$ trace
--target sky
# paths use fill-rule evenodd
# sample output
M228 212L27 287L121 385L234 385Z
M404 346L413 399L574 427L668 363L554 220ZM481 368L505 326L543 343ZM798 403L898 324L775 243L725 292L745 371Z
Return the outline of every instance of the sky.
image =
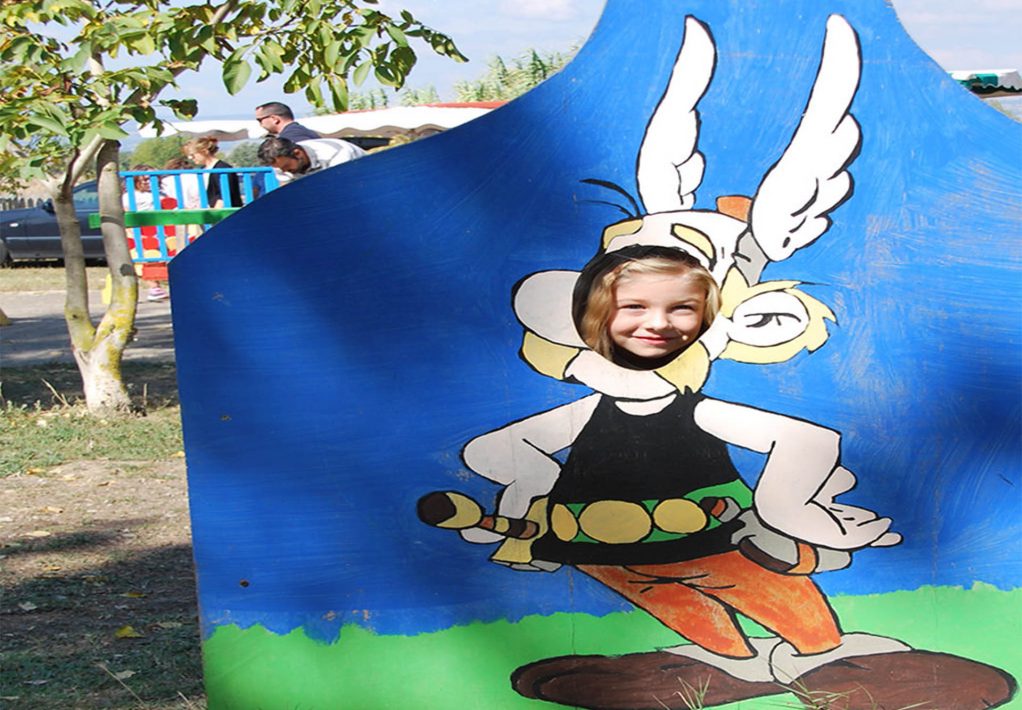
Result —
M581 45L595 26L603 6L602 0L473 0L469 2L446 0L382 0L384 9L404 8L429 25L450 35L470 61L462 65L434 55L423 47L407 85L416 88L434 85L442 100L454 100L454 83L477 78L485 72L487 60L496 55L511 59L532 48L542 51L565 51L574 45ZM909 33L926 52L946 70L1022 68L1022 11L1017 0L892 0L894 8ZM276 99L288 103L299 117L312 114L312 109L301 94L283 94L282 79L272 77L263 83L251 83L239 95L228 96L219 77L219 68L211 64L198 74L181 79L182 95L199 98L199 119L248 118L256 105ZM1022 115L1022 98L1001 99L1014 113Z

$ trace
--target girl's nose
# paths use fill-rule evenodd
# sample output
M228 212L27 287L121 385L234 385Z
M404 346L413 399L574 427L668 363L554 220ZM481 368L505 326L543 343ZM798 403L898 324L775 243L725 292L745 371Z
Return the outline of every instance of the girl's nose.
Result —
M661 330L669 327L669 322L666 313L654 310L650 312L647 322L647 326L653 329Z

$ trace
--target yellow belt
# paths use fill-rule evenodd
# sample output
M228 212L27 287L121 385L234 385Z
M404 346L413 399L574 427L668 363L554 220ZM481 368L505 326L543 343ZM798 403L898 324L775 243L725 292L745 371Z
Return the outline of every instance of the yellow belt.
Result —
M550 512L550 525L555 537L564 542L576 541L582 535L597 542L611 544L629 544L641 541L657 530L676 535L685 535L702 531L710 525L715 508L709 514L696 502L683 498L671 498L650 502L650 508L640 503L616 500L605 500L588 503L581 507L574 505L575 511L567 505L558 503L553 506Z

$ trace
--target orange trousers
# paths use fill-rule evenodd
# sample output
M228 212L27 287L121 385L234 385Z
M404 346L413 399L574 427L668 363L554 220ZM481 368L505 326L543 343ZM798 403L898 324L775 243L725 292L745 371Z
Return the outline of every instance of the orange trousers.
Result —
M822 593L807 576L779 574L766 569L735 551L683 562L648 565L577 565L578 569L614 590L690 641L717 654L737 658L749 658L756 655L734 614L740 612L792 644L800 654L812 654L830 650L840 644L840 632L836 618Z

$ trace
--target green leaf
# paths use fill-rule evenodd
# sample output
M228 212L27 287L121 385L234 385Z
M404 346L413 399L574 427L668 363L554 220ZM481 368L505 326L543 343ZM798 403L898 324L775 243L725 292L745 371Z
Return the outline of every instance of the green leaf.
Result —
M340 52L342 46L340 40L334 39L325 45L324 50L323 48L325 68L332 69L337 66Z
M284 64L283 60L284 50L278 43L271 41L265 41L259 46L259 50L257 56L262 58L263 62L262 66L272 73L284 72Z
M376 78L380 83L388 86L397 87L401 86L401 81L389 65L380 65L375 68L374 74Z
M347 83L343 77L336 76L332 76L328 81L334 109L339 112L347 111L348 99L348 92Z
M129 136L127 132L122 129L118 124L108 123L98 127L98 134L104 138L114 140L120 140Z
M63 124L49 116L41 115L33 115L28 117L28 122L33 125L55 134L66 136L68 131Z
M361 86L364 82L372 68L372 62L367 60L358 66L353 73L353 80L357 86Z
M252 69L248 62L244 59L240 58L236 58L233 54L223 65L223 79L225 87L230 95L235 95L243 89L251 75Z
M314 82L305 86L305 95L310 104L316 107L319 107L323 105L323 98L321 88L318 82Z
M197 113L198 109L197 101L194 99L169 99L160 101L161 104L170 108L176 117L185 120L193 119Z
M394 25L386 25L386 31L400 47L408 47L408 41L403 31L398 27Z

